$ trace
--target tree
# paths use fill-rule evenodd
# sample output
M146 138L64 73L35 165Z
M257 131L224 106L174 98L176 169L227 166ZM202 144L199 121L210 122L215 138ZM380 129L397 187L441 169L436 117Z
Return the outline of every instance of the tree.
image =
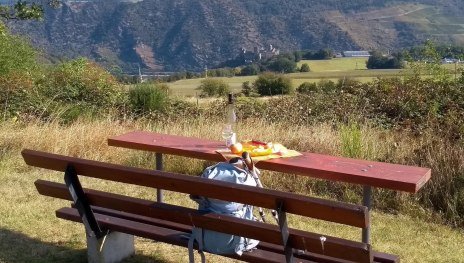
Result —
M291 73L295 71L296 67L296 62L287 58L283 57L279 57L276 59L269 65L269 69L276 72L283 73Z
M421 47L417 47L416 51L415 58L409 60L409 67L410 75L409 77L414 79L419 80L423 79L424 75L428 75L428 80L438 81L442 81L447 79L450 77L446 68L442 67L441 62L441 57L437 50L435 43L431 40L427 40Z
M254 89L262 96L267 96L289 94L293 93L293 85L292 87L291 79L283 75L271 73L264 73L257 78L253 84Z
M18 0L14 5L10 5L0 4L0 35L4 34L6 30L4 25L1 21L10 20L39 20L43 18L44 9L43 4L34 2L30 3L26 2L27 1ZM56 8L61 4L61 0L50 0L46 3L51 7Z
M300 51L296 51L294 52L295 62L297 62L301 61L302 57L302 52Z
M327 49L327 48L325 49L321 49L314 55L314 59L318 59L322 60L327 59L332 59L334 54L333 55L333 51L331 49Z
M251 64L246 66L241 70L240 75L245 76L250 76L259 74L260 70L259 66L255 64Z
M229 93L230 93L230 88L228 84L223 81L224 80L218 79L209 78L201 81L201 85L196 89L201 91L201 92L200 96L203 97L224 96Z
M30 3L20 0L13 5L0 5L0 18L8 20L26 20L35 19L37 20L42 18L44 10L43 4L34 2ZM61 4L60 0L50 0L46 2L50 6L56 8Z
M396 69L401 68L403 67L403 63L399 56L399 55L388 57L387 57L383 55L378 51L373 51L372 50L371 55L366 63L366 67L369 69Z
M310 72L310 68L308 64L306 63L302 64L302 65L300 69L300 72Z
M325 49L321 49L315 52L313 51L309 51L303 52L303 55L302 55L304 59L313 60L319 60L332 59L334 55L334 54L333 50L327 48Z

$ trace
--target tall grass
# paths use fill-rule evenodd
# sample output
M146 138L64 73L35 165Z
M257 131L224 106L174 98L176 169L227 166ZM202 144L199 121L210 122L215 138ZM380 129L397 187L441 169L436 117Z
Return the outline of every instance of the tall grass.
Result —
M435 211L434 219L441 218L456 226L463 224L464 198L463 200L464 148L459 144L450 144L438 135L428 134L418 138L412 135L375 128L369 125L349 124L338 128L331 123L323 123L310 126L298 125L289 128L285 123L270 123L261 119L250 119L240 122L238 129L239 139L256 139L279 142L292 149L317 153L429 167L432 169L432 178L418 194L414 195L379 189L375 191L375 207L388 211L393 211L431 218L431 211ZM221 123L217 120L200 118L179 120L175 123L168 123L161 121L128 120L122 123L111 119L95 121L81 120L66 126L61 125L58 121L43 123L39 121L26 124L11 122L0 123L0 160L13 160L9 163L20 162L19 153L22 148L29 148L92 159L145 167L153 167L153 154L122 149L107 146L107 138L112 136L139 129L172 134L219 140ZM309 194L323 195L330 198L353 202L360 202L361 187L312 179L304 177L265 172L263 178L265 185L272 188ZM175 172L198 174L208 163L201 161L178 157L167 157L166 168Z
M17 122L0 122L0 193L4 198L0 203L3 212L0 218L0 259L34 262L74 262L85 261L85 245L82 225L56 219L52 210L69 204L63 201L39 196L33 186L33 181L38 178L61 181L63 175L25 166L20 155L21 149L28 148L139 167L154 168L153 154L107 146L106 138L138 129L173 134L220 140L221 123L213 119L184 119L172 124L160 121L130 120L122 122L110 118L98 121L81 119L69 125L61 125L59 120L46 123L39 121L24 124ZM350 143L362 148L363 158L413 164L430 165L434 172L432 180L418 195L399 194L392 191L376 190L374 194L376 211L385 210L393 213L388 215L376 212L373 216L373 236L375 249L400 255L405 262L455 262L464 255L459 249L464 237L461 232L423 222L428 221L442 222L441 218L426 211L433 206L427 198L436 198L455 186L454 178L456 173L462 173L462 163L457 159L463 157L463 149L452 145L440 145L440 138L434 137L437 141L430 145L429 138L421 140L414 137L383 130L366 125L354 125L339 129L331 123L324 123L308 126L289 126L281 123L272 124L262 119L240 121L238 132L240 139L257 138L268 141L278 141L293 149L333 155L347 154L342 146L354 134L357 139ZM266 187L358 203L361 195L359 187L264 171L263 182ZM186 262L186 250L175 249L165 244L158 244L142 239L137 239L137 254L142 255L130 259L125 262ZM307 222L295 217L290 217L290 226L306 230L359 240L359 231L313 221ZM132 187L115 183L98 181L82 177L84 186L153 200L155 194L153 190L141 187ZM208 162L179 157L166 156L165 167L169 171L193 174L199 174ZM184 196L167 192L166 199L169 203L190 206L194 205ZM444 197L444 202L450 204L450 211L457 211L455 205L459 202L451 190L449 196ZM233 262L219 257L207 256L211 262ZM417 219L394 215L398 212L421 218ZM409 239L415 246L404 246L402 238ZM457 214L442 214L443 218L451 218ZM365 147L369 147L368 155L364 154ZM39 255L45 261L40 261L35 255ZM457 252L448 254L449 249ZM437 251L430 254L425 251Z

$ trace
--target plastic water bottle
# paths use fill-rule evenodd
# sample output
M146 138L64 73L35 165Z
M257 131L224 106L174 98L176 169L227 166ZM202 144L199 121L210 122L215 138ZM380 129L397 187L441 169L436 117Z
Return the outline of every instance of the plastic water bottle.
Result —
M236 117L235 109L234 100L233 94L228 94L228 100L226 108L226 113L225 122L223 126L222 133L222 137L225 141L226 146L230 148L231 145L236 143L236 135L235 131Z

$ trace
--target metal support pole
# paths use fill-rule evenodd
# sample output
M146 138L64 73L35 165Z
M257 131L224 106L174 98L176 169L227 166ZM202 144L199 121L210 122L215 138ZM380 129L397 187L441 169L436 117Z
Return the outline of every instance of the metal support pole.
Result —
M367 207L368 209L368 215L369 223L367 227L362 229L362 242L368 244L370 244L370 214L372 203L372 187L370 186L364 186L363 189L363 205Z
M289 236L289 232L286 213L283 206L283 201L278 201L277 206L278 219L278 224L281 232L284 249L286 259L286 263L293 263L295 262L293 254L293 249L289 244L288 240Z
M162 153L157 153L155 154L156 158L156 170L162 171L163 169L163 157ZM163 203L163 193L161 189L157 189L157 202L162 203Z

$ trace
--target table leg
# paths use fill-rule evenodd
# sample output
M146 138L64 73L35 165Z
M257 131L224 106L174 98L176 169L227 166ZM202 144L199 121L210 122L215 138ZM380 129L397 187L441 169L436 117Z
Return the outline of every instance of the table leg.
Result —
M156 158L156 170L158 170L162 171L163 169L163 157L162 153L157 153L155 154ZM157 189L157 202L162 203L163 201L163 193L161 189Z
M370 186L364 186L363 189L363 205L367 207L368 209L368 215L369 223L367 227L362 229L362 242L365 243L370 244L370 216L372 197L372 187Z

